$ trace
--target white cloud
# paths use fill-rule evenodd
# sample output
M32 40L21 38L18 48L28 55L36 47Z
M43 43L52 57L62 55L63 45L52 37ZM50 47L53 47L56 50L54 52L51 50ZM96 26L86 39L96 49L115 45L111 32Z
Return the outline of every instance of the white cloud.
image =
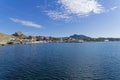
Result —
M92 12L95 13L101 13L103 10L103 8L101 4L100 4L95 0L58 0L58 4L59 2L65 10L69 13L71 14L82 15L87 15Z
M58 19L71 19L69 18L71 17L66 14L60 12L49 10L51 11L47 11L48 16L55 20Z
M110 9L110 10L114 10L118 8L119 7L115 6L111 8Z
M54 19L69 19L69 17L73 16L71 15L81 16L85 16L90 14L91 13L98 14L103 12L103 7L100 3L99 4L97 0L58 0L57 4L61 5L60 6L59 9L59 13L57 9L57 12L56 10L52 10L51 12L51 10L47 12L48 16Z
M114 6L106 10L106 12L110 12L115 10L120 8L118 6Z
M19 20L21 19L13 18L9 18L10 20L16 23L23 24L21 25L32 27L38 28L42 28L42 26L31 21Z

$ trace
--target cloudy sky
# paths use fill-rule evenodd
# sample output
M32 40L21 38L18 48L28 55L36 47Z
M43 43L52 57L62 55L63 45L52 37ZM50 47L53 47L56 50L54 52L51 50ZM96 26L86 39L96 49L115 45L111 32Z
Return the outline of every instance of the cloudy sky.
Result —
M0 0L0 32L11 34L14 32L18 31L22 31L24 33L28 35L35 35L54 36L68 36L74 34L83 34L88 35L94 37L120 37L120 0Z

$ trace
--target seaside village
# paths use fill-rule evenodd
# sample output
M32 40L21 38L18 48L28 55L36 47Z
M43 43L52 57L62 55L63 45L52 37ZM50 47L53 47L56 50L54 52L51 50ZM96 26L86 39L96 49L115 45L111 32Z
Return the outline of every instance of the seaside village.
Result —
M7 35L2 33L0 33L0 45L13 44L25 44L38 43L44 43L57 42L83 42L83 40L77 40L73 38L60 38L52 37L38 36L27 36L25 35L21 32L15 32L15 33L11 35Z
M67 37L60 37L62 38L58 37L53 37L39 36L30 36L32 35L28 36L25 35L21 32L15 32L14 34L10 35L5 34L1 33L0 34L0 45L4 45L2 46L9 44L25 44L40 43L74 43L72 42L77 43L90 42L94 42L92 41L97 42L102 42L105 41L103 42L114 41L120 41L120 38L93 38L83 35L79 35L75 34L71 36Z

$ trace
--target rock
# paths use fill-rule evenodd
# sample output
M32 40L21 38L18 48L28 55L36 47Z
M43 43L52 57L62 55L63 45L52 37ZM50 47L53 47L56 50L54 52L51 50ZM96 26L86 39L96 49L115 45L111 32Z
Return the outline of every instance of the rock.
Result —
M13 34L12 35L20 39L26 39L28 37L21 32L16 32Z
M16 32L12 35L15 36L22 36L25 35L21 32Z

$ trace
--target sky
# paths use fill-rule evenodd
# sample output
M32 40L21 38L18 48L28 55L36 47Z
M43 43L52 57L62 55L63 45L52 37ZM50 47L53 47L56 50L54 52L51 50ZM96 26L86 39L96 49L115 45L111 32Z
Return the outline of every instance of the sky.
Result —
M29 35L34 35L49 36L62 37L69 36L75 34L83 34L92 37L120 37L120 0L0 0L0 32L8 34L12 34L17 31L22 31L24 34Z

